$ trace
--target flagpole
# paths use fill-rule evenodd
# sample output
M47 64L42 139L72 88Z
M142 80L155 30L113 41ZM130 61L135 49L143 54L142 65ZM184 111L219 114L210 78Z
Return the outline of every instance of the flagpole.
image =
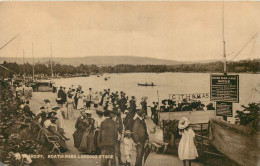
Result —
M33 42L32 44L32 51L33 63L33 83L34 81L34 61L33 48Z
M224 16L225 12L224 14L224 2L223 0L222 7L222 28L223 42L223 60L224 68L223 72L225 76L227 73L227 69L226 54L226 49L225 34L225 26L224 22L225 24Z

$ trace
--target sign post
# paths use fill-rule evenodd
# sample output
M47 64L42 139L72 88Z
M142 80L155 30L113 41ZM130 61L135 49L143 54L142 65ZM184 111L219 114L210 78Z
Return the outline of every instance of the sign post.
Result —
M216 104L216 115L219 116L233 117L232 102L225 102L217 101Z
M212 101L216 101L216 115L219 116L223 116L225 121L228 118L226 117L231 117L233 116L232 105L234 103L239 103L239 75L211 75L210 84L210 100Z

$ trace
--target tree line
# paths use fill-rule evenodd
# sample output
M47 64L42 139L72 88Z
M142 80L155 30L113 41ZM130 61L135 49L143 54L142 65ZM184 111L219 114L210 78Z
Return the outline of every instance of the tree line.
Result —
M143 72L153 72L157 73L164 72L223 72L223 62L218 61L216 62L205 63L187 64L165 65L139 65L121 64L114 66L104 66L100 67L94 64L90 65L81 64L78 66L66 65L53 62L52 66L53 72L56 75L64 76L67 75L72 75L78 73L90 74L113 73L120 73ZM227 63L227 72L235 72L237 73L242 72L251 72L255 73L260 72L260 59L256 59L252 60L243 60L235 62L232 61ZM6 70L0 67L0 75L6 77L10 77L14 74L23 75L24 73L27 75L32 75L33 69L32 65L28 63L22 64L13 63L5 61L2 65L10 70ZM37 74L51 75L51 62L43 64L44 63L36 63L34 66L34 73Z

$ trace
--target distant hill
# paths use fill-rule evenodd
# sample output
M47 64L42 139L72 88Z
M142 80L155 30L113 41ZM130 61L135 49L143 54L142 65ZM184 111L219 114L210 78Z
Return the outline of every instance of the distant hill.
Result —
M152 58L145 57L127 56L87 56L89 57L85 57L65 58L58 57L53 58L53 61L57 63L70 65L77 66L81 64L85 64L89 65L94 64L98 66L114 66L120 64L142 65L150 64L153 65L171 65L184 64L201 63L205 63L210 61L201 62L197 61L198 62L191 62L193 61L188 62L184 62L171 60L167 60ZM0 63L3 63L4 60L8 62L15 62L19 64L23 64L23 58L7 57L0 57ZM34 59L35 63L40 62L40 63L44 63L50 59L49 57L47 58L36 58ZM24 61L25 63L29 62L28 63L32 64L33 60L32 58L25 58Z

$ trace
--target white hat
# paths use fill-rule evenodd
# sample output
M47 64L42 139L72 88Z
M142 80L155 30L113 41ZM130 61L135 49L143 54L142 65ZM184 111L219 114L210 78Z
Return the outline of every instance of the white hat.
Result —
M107 109L108 110L112 111L113 110L113 106L111 105L109 105Z
M84 112L82 113L88 114L92 114L92 111L90 110L84 110Z
M133 133L129 130L125 130L125 134L131 134Z
M187 118L188 117L182 117L179 121L178 128L180 129L184 129L189 126L190 122Z

